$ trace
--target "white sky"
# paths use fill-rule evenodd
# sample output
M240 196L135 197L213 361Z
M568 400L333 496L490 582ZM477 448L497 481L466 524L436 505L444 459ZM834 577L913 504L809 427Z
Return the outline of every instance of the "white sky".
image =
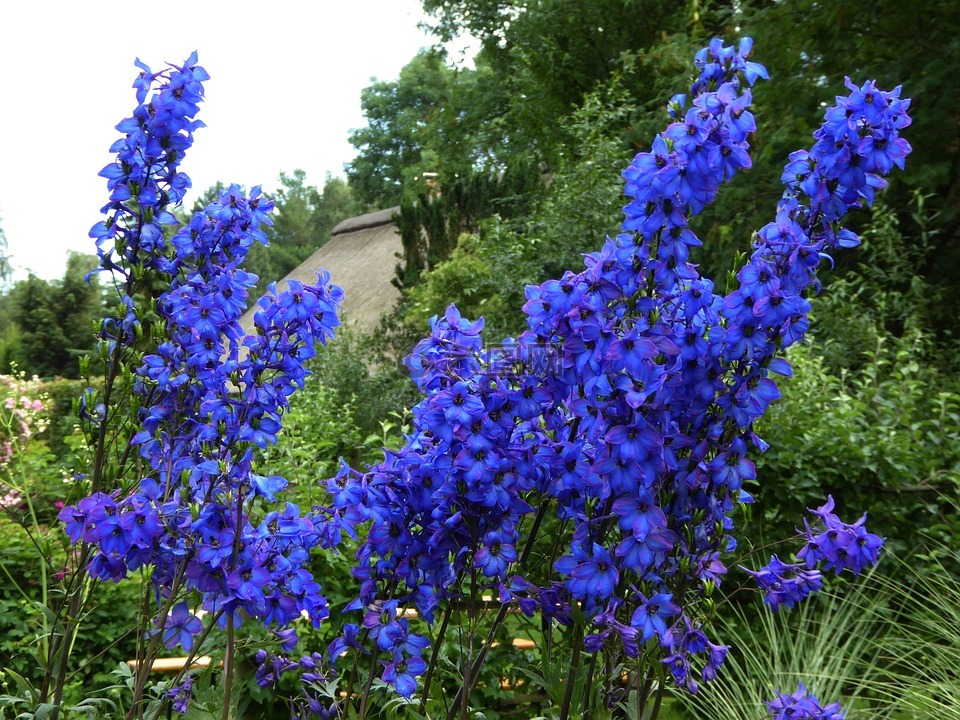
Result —
M107 198L105 181L96 175L111 159L107 149L119 135L114 126L133 111L136 56L156 70L169 61L180 64L195 48L210 77L199 117L209 126L199 131L182 167L193 180L193 196L218 180L275 189L279 172L303 168L310 183L322 185L326 173L343 176L343 165L355 155L347 140L348 130L365 125L358 98L371 79L392 80L421 47L433 43L416 25L424 17L418 0L274 0L270 2L195 0L179 3L96 0L4 0L0 14L0 66L3 70L0 110L0 224L5 232L17 279L25 277L27 268L46 280L62 277L67 250L95 251L88 234Z

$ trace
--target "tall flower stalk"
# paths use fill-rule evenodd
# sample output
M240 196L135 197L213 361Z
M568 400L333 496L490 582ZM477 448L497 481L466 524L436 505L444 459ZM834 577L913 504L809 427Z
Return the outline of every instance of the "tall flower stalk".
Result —
M413 632L400 610L413 609L429 623L472 601L480 590L495 591L503 605L489 638L463 666L464 686L447 715L460 715L507 608L576 629L577 646L566 696L572 689L580 650L604 656L606 669L632 665L643 682L637 705L658 711L667 678L690 691L715 676L728 650L704 634L737 541L734 511L753 500L742 485L757 478L751 454L766 448L752 427L780 394L771 376L791 374L782 352L803 338L808 326L807 291L818 289L817 270L829 254L859 242L840 222L849 210L869 204L893 167L901 167L910 147L898 132L909 124L908 102L867 82L828 110L811 150L794 153L784 173L785 191L774 220L755 234L751 257L737 272L738 287L723 296L689 259L700 242L689 223L738 171L750 168L751 86L768 73L751 59L752 42L746 38L732 48L715 39L695 57L698 75L688 95L670 99L671 124L624 172L628 200L622 232L585 257L585 269L526 289L527 332L492 348L483 346L483 322L464 320L454 306L431 323L431 333L406 361L425 399L413 410L414 429L406 445L363 473L346 466L327 484L329 533L357 535L365 525L354 572L361 590L347 610L362 614L330 648L331 661L375 643L374 670L403 696L413 695L416 676L434 665L421 659L427 639ZM882 539L835 517L830 504L815 512L825 531L810 527L798 563L767 566L770 587L792 582L796 592L774 596L774 607L820 586L819 565L857 571L875 562ZM525 561L544 512L553 513L573 529L547 580L534 577ZM597 680L609 702L614 698L618 673ZM571 697L564 697L561 718L571 713Z
M118 159L102 171L111 192L107 220L93 227L102 267L118 287L120 312L103 323L101 351L107 362L103 394L86 393L83 403L96 448L87 496L59 513L71 542L82 548L80 566L97 580L118 582L137 572L149 579L142 606L152 608L141 620L133 698L128 717L140 714L148 675L160 648L181 646L192 658L215 624L226 630L225 685L227 698L233 674L234 633L245 617L273 628L285 646L296 640L290 624L306 614L316 626L327 615L326 602L306 565L310 550L324 540L312 514L276 500L288 481L256 473L254 451L274 443L291 393L304 384L304 362L333 334L342 293L322 272L311 286L295 282L282 292L273 289L259 301L254 334L247 337L238 323L257 278L241 269L252 244L267 241L263 229L274 206L255 188L248 194L233 185L173 234L163 230L177 223L169 208L179 203L190 182L177 168L200 122L195 119L207 75L193 57L157 74L138 61L142 74L135 84L139 104L132 117L117 125L126 136L113 145ZM188 707L193 682L178 677L168 697L182 713ZM125 423L117 422L125 409L133 415ZM224 718L232 704L224 702Z

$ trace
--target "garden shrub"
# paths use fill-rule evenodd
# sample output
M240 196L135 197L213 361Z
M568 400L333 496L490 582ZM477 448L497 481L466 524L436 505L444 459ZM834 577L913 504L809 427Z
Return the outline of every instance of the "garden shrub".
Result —
M784 384L782 400L772 407L761 429L771 448L757 459L757 473L764 480L756 486L759 507L763 507L760 541L781 536L793 527L792 512L798 506L813 507L825 493L831 494L849 514L866 511L875 525L883 528L893 551L903 554L916 550L921 530L950 543L960 537L960 521L951 510L960 498L960 395L955 380L922 360L927 346L922 335L902 338L879 337L874 352L868 353L857 372L831 373L815 345L794 347L790 355L795 375Z

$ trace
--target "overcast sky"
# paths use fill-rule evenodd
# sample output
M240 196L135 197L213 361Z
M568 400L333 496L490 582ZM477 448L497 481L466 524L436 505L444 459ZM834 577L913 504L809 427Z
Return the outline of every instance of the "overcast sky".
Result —
M0 67L4 68L0 109L0 220L19 279L29 270L46 279L62 277L67 250L94 252L88 234L107 198L105 181L96 174L111 160L107 150L118 134L114 126L133 111L136 56L156 70L167 61L182 63L195 48L211 77L199 117L209 126L197 132L194 145L181 167L192 177L195 195L218 180L275 188L279 172L303 168L310 182L321 186L326 173L343 176L343 165L354 156L347 132L364 124L358 98L371 79L393 80L418 49L432 42L417 26L423 15L418 0L275 0L271 2L194 0L180 3L91 0L5 2L0 18Z

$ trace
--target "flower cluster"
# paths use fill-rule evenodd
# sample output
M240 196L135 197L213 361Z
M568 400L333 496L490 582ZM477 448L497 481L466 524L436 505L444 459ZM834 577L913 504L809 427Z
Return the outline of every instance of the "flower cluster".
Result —
M323 683L335 676L335 672L323 656L318 653L302 656L299 661L295 661L284 655L276 655L261 649L255 655L257 666L255 678L260 687L274 687L284 674L297 674L303 686L301 697L289 699L289 707L292 718L310 717L333 720L341 717L341 703L337 701L324 703L310 686ZM291 651L296 644L297 638L291 629L277 634L286 638L280 648L285 651Z
M0 489L3 493L0 497L0 508L8 510L14 510L20 507L24 504L24 498L20 491L14 488L10 488L4 484L0 484Z
M799 689L791 694L777 693L777 699L765 703L770 711L772 720L844 720L846 713L838 702L823 707L815 696L808 693L803 683L799 683Z
M333 643L336 654L373 638L386 651L383 678L408 695L414 688L392 669L399 655L420 668L420 645L381 639L397 608L413 605L430 622L440 602L459 599L462 582L473 573L522 611L570 624L576 605L596 629L585 639L587 650L637 657L646 643L656 643L676 682L694 692L698 679L714 678L727 649L706 639L698 606L727 573L723 555L735 549L733 510L752 499L742 486L757 477L750 449L766 449L752 425L780 395L770 374L790 375L790 364L776 356L806 333L810 305L804 297L827 250L854 245L857 239L838 224L846 211L870 200L892 166L900 166L909 148L898 132L910 122L898 91L883 93L869 83L829 109L812 150L792 155L775 221L756 233L753 254L737 274L739 286L724 297L690 260L690 249L701 245L688 223L738 170L750 167L748 135L755 129L749 86L767 73L750 59L750 40L734 48L715 40L699 54L689 109L683 95L671 99L672 124L624 172L628 197L622 233L585 258L585 269L526 289L528 331L506 343L503 357L482 348L482 321L466 321L453 307L431 323L431 336L419 344L407 363L425 398L414 410L414 430L406 445L363 474L346 467L326 484L332 501L326 510L331 540L371 523L354 571L361 583L360 595L350 608L383 618L347 628L351 640ZM553 566L556 575L541 586L517 575L549 505L572 526L572 540ZM813 569L779 562L758 579L772 586L790 574L795 584L777 600L791 604L820 585ZM839 546L825 515L829 540L811 534L806 562L837 556ZM551 348L558 352L557 367L545 372L521 361ZM879 547L869 537L860 564ZM528 544L520 550L521 527L527 531Z
M358 522L371 521L371 532L361 549L358 575L364 582L355 608L377 607L379 583L405 586L390 602L413 603L428 620L441 598L457 596L461 579L473 568L499 590L503 602L516 599L528 613L535 609L568 623L572 602L581 601L591 616L610 618L601 637L616 631L634 657L638 651L637 634L645 641L656 635L664 642L671 593L654 586L647 597L667 598L655 611L638 588L632 592L631 622L614 621L613 604L625 570L639 578L664 561L678 540L657 498L656 475L667 470L655 419L641 408L662 388L667 368L680 352L670 325L640 317L634 311L658 312L651 298L637 302L647 260L657 287L676 284L687 266L688 248L700 244L686 224L686 214L698 212L738 168L749 167L746 136L755 127L738 76L746 62L742 53L715 43L684 121L676 123L624 173L634 200L628 207L625 230L639 230L639 242L626 233L589 258L587 271L528 289L529 330L514 343L520 352L485 353L480 338L483 322L469 323L453 308L432 322L432 335L418 346L407 362L426 398L414 411L415 433L408 444L362 477L347 468L327 484L332 496L331 522L351 533ZM572 551L556 563L557 572L569 578L539 588L520 578L507 578L508 568L517 560L520 519L534 510L525 497L539 497L542 511L555 498L561 517L576 521ZM550 348L560 348L560 373L544 375L523 362ZM602 542L615 524L624 538L613 551ZM384 678L406 693L414 688L395 683L390 663L384 663ZM407 664L418 666L418 645L412 646ZM659 250L651 256L649 242L656 236Z
M316 624L328 613L318 585L306 568L310 548L321 540L309 516L302 517L295 504L268 512L257 525L249 521L251 507L259 496L271 503L287 483L280 477L262 477L253 471L253 448L273 443L290 393L304 378L303 361L314 353L314 342L326 340L336 323L337 291L322 276L316 286L295 285L277 297L265 297L256 316L257 336L244 337L238 322L252 277L238 268L252 242L263 237L258 227L273 204L262 201L257 188L247 198L233 185L170 241L176 254L165 261L173 274L170 289L157 302L158 313L166 320L166 340L144 358L134 390L142 397L142 429L132 440L153 472L136 491L119 499L101 492L60 513L71 539L100 544L90 571L104 579L118 580L144 565L152 566L154 582L169 593L180 576L185 587L201 592L206 611L243 612L283 627L306 611Z
M14 375L0 375L0 393L3 397L0 413L0 468L6 465L13 459L18 441L28 441L34 434L43 432L50 421L44 413L45 409L44 396L40 396L40 380L35 376L28 381L22 372Z
M803 563L788 564L783 562L774 554L769 563L758 571L744 570L752 576L764 594L764 602L776 611L783 605L792 608L811 594L822 589L822 578L819 570L807 568Z
M170 689L166 692L166 696L171 700L171 706L174 711L182 715L187 712L193 691L193 683L192 678L188 677L181 684Z
M885 540L865 529L866 513L853 524L845 524L833 513L834 503L832 496L828 496L828 501L823 507L809 511L819 518L822 526L817 533L805 520L805 530L802 534L807 542L798 553L798 558L804 561L808 567L814 567L823 561L825 570L832 570L838 575L845 569L857 575L863 570L877 564L879 551Z
M135 65L142 71L134 84L138 105L131 116L118 123L117 129L125 135L111 146L110 152L116 153L116 160L101 170L100 175L108 179L109 201L101 210L109 217L92 228L90 235L95 239L102 269L126 278L139 266L155 267L161 260L165 243L163 227L176 224L176 219L167 207L179 204L191 186L190 178L178 168L182 158L193 143L193 132L204 124L196 118L203 95L203 82L210 77L199 64L195 51L182 66L170 66L156 73L138 59ZM129 331L130 327L117 327L118 331Z
M845 524L833 513L834 503L832 496L828 496L828 502L823 506L810 512L818 518L819 523L812 526L805 519L803 536L807 541L797 554L799 563L791 564L784 563L774 554L768 565L755 572L743 567L754 578L764 594L764 602L776 611L784 604L792 608L795 604L822 587L822 579L819 567L821 562L826 570L833 570L838 576L845 568L857 576L863 570L877 564L884 540L865 529L866 514L852 525Z
M738 49L723 46L719 39L697 54L696 63L701 75L691 88L692 106L684 113L682 121L672 123L663 134L656 137L650 152L640 152L623 174L626 181L625 192L632 200L624 209L623 230L639 232L646 243L655 241L656 256L650 266L657 289L668 291L680 281L690 279L684 271L690 249L701 244L688 225L688 219L714 200L722 183L732 178L738 170L751 168L747 138L756 128L754 117L748 109L752 101L750 88L741 88L740 73L751 86L758 78L768 78L762 65L747 61L752 48L752 40L745 38ZM685 96L677 95L671 101L671 113L679 115L685 105Z
M44 431L49 423L45 403L47 399L41 392L41 381L35 376L28 380L23 372L0 376L0 450L0 470L7 470L0 482L0 512L15 513L28 506L28 491L18 483L10 469L11 464L24 451L25 443L36 434Z
M257 305L254 335L246 335L238 322L257 278L241 269L251 246L267 240L263 230L273 206L256 187L247 193L232 185L168 239L160 227L176 221L164 206L178 202L189 183L176 167L200 122L194 120L206 75L193 56L183 65L156 74L138 62L143 71L136 85L139 105L133 117L117 126L128 135L114 146L119 158L103 172L111 189L110 220L94 227L103 269L127 280L123 287L137 289L144 276L168 285L156 298L153 336L161 338L153 351L140 358L132 386L139 410L139 429L129 441L145 461L146 474L131 488L96 492L61 511L60 518L72 543L84 542L96 550L87 571L104 580L119 581L133 571L148 567L158 603L155 625L167 647L179 645L189 652L205 627L183 599L192 596L214 621L251 617L282 629L306 615L316 627L329 611L308 565L310 550L325 541L317 518L291 503L277 504L277 496L287 485L285 478L256 473L254 450L275 443L289 396L305 382L305 361L333 334L343 293L323 271L311 286L293 281L282 293L273 288ZM142 339L141 309L132 290L121 295L120 312L103 324L103 342L108 349L129 348ZM92 391L82 398L89 417L102 421L109 411ZM172 694L179 710L190 700L189 684Z

